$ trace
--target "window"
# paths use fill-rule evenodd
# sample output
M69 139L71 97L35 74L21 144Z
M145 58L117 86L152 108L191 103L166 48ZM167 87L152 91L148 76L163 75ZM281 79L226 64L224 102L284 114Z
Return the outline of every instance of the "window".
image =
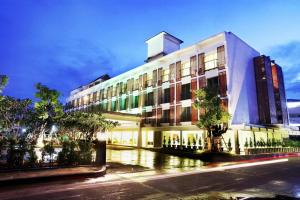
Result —
M218 79L218 77L213 77L215 78L211 78L207 79L207 87L212 88L217 90L219 86Z
M170 119L170 110L163 110L162 116L161 123L169 123Z
M138 107L139 97L140 96L133 96L132 107L133 108L137 108Z
M181 77L189 76L190 74L190 62L188 61L189 62L185 62L181 64Z
M120 103L121 102L120 106L120 110L126 110L127 106L127 98L123 99L121 99Z
M147 105L145 106L149 106L153 105L153 92L149 92L151 93L147 93L146 100L145 104Z
M145 115L145 124L151 124L153 120L152 116L152 112L146 112Z
M182 85L181 92L181 100L191 99L189 98L191 98L190 83L188 84Z
M168 69L164 69L163 71L163 75L162 82L168 82L169 80L169 78L170 74L169 76L170 70Z
M206 53L204 58L205 66L205 70L209 70L213 69L217 67L217 52L215 51L212 52L207 54Z
M192 56L191 58L190 56L190 64L191 74L193 77L196 76L197 72L197 57L196 56Z
M147 76L147 87L153 86L152 85L152 73L148 73Z
M165 90L164 88L163 98L162 96L163 100L163 103L169 103L170 101L170 88L166 88Z
M97 92L94 92L93 95L93 102L96 102L97 96Z
M136 79L134 82L134 90L139 90L139 79Z
M184 122L191 121L191 107L183 107L182 109L181 118L181 122Z
M223 45L219 47L217 49L218 67L220 68L223 68L225 65L225 52L224 45Z
M116 111L116 101L112 101L111 108L112 111Z

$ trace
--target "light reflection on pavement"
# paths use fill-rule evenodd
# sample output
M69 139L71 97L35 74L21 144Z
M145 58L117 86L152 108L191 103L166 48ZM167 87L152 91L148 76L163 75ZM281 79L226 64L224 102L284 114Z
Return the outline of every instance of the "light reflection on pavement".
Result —
M132 165L137 165L148 168L151 170L162 171L162 172L168 170L175 169L178 171L185 171L193 169L198 169L210 163L205 163L200 160L185 158L169 155L142 149L124 148L126 149L111 149L107 148L107 162L118 162L123 164Z

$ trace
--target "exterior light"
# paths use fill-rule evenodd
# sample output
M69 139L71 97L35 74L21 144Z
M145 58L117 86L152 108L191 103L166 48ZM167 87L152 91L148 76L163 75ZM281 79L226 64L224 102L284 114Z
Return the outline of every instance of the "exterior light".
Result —
M26 132L26 128L22 128L22 133L25 133Z
M50 132L51 134L57 132L58 129L56 125L52 125Z

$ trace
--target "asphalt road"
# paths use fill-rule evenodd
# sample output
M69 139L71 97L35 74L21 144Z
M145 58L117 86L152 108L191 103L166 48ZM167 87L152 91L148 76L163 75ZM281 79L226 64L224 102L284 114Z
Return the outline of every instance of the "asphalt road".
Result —
M269 197L275 199L279 199L279 197L274 198L277 194L294 197L300 197L300 158L291 158L287 159L282 159L275 163L267 162L251 163L252 167L246 164L242 164L226 167L204 168L186 172L177 172L166 174L162 174L155 171L150 171L132 174L124 174L112 175L108 174L104 177L89 179L67 180L46 183L23 185L9 186L0 188L0 199L31 199L35 200L48 199L54 200L65 199L103 199L107 200L126 199L142 199L146 200L155 199L231 199L237 199L255 197ZM280 199L287 199L286 196Z

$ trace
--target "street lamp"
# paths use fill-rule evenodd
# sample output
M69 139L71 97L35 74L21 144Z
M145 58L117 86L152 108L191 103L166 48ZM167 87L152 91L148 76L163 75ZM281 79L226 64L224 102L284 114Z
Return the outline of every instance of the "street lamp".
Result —
M95 162L97 166L106 167L106 139L107 137L105 132L99 132L96 134L96 138L97 138L95 142L96 154L96 158Z

